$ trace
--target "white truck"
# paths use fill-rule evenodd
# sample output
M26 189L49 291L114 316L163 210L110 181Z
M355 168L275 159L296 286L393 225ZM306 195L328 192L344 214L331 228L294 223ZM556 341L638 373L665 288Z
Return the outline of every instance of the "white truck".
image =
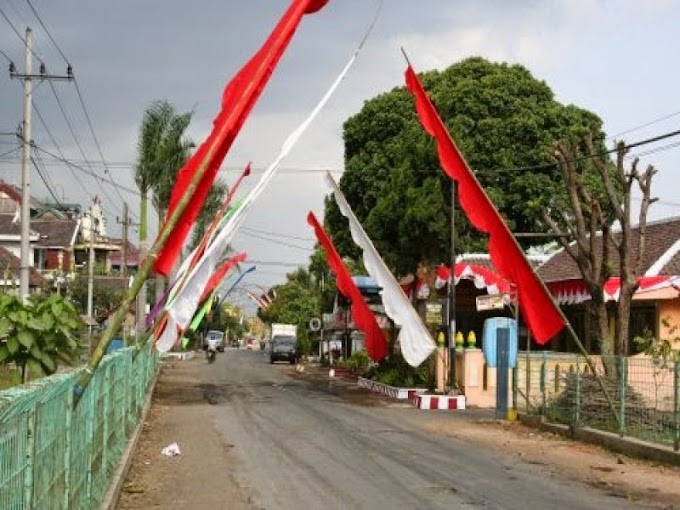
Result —
M292 364L296 362L298 354L297 349L297 325L289 324L273 323L271 326L270 361L272 364L276 361L287 361Z

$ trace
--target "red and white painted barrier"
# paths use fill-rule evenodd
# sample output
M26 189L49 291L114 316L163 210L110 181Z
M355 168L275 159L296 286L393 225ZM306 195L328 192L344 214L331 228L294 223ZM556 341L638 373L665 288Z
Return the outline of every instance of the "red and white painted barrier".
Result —
M454 396L442 395L431 395L421 394L416 396L413 400L416 408L426 410L465 410L465 396L461 395Z
M427 392L427 390L423 388L403 388L390 386L379 382L364 378L359 377L357 381L357 385L368 390L385 395L392 398L404 400L413 400L418 394Z

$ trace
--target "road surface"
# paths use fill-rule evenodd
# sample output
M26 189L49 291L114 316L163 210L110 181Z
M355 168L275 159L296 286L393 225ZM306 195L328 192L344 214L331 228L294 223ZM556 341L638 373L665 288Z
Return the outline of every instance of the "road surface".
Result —
M215 364L203 366L201 388L204 398L214 409L212 425L238 458L237 484L250 493L250 502L257 508L284 510L291 509L419 509L454 508L515 509L611 509L646 508L641 502L633 502L614 492L560 477L539 462L524 462L515 455L504 454L501 447L487 448L424 430L419 421L431 419L426 414L402 403L389 403L384 399L351 389L347 383L308 377L291 377L292 367L286 364L270 365L265 352L229 350L218 356Z

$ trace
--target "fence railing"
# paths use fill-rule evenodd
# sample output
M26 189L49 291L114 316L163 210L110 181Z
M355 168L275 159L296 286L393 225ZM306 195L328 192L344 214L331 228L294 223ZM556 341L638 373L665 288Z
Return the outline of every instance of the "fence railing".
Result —
M673 447L676 451L680 449L680 363L664 362L647 357L613 357L604 359L598 355L591 358L613 404L613 409L599 383L582 355L541 352L537 353L519 353L514 378L514 392L517 409L528 414L542 415L551 421L578 427L591 427L637 438Z
M158 368L158 356L149 347L136 354L134 348L126 348L106 356L94 374L90 384L77 406L73 407L73 388L80 374L79 370L40 379L30 384L0 392L0 508L9 510L32 509L93 509L102 501L130 434L138 422L149 388Z

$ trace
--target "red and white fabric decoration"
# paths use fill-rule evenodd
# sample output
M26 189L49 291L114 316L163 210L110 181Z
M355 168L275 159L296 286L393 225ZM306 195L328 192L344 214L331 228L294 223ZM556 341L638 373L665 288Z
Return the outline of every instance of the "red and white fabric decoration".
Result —
M547 285L555 300L559 305L572 304L578 304L590 300L591 297L583 280L579 279L568 280L548 283ZM638 278L638 287L636 294L658 290L671 287L680 290L680 277L676 276L646 276ZM604 295L605 301L618 301L620 293L620 278L615 277L609 279L604 286Z
M512 285L506 280L488 268L474 264L460 263L456 263L454 267L454 282L456 286L461 279L471 280L477 289L486 289L488 294L510 294L512 291ZM435 271L435 288L441 289L447 284L450 279L450 271L448 267L442 264Z

